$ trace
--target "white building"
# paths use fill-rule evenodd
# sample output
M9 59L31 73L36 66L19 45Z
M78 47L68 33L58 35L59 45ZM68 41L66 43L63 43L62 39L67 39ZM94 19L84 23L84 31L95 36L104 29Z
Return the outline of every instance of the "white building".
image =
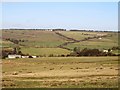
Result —
M21 55L8 55L8 58L12 59L15 58L21 58Z
M103 50L103 52L108 52L108 50Z
M32 58L37 58L37 56L32 56Z
M29 58L29 56L22 56L22 58Z
M108 51L110 50L103 50L103 52L109 53L107 52L112 52L112 50Z
M101 39L103 38L99 38L97 39Z

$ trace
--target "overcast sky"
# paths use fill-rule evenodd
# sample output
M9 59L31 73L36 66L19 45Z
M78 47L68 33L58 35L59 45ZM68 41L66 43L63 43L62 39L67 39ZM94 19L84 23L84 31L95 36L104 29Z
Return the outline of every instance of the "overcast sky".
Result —
M97 2L75 2L77 3L71 2L60 2L44 2L46 3L38 2L23 2L19 3L11 2L7 2L2 4L2 18L3 28L56 28L75 29L86 29L105 30L117 30L118 28L118 3L116 2L101 2L103 3Z

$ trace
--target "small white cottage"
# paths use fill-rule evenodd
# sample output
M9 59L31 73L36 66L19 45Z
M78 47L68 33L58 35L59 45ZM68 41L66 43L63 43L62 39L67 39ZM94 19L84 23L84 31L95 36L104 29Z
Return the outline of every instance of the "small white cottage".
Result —
M101 39L103 38L99 38L97 39Z
M104 50L102 51L107 53L108 51L109 50Z
M21 58L21 55L15 55L17 54L13 55L8 55L8 58L12 59L15 58Z
M22 58L29 58L29 56L22 56Z
M37 58L37 56L32 56L32 58Z

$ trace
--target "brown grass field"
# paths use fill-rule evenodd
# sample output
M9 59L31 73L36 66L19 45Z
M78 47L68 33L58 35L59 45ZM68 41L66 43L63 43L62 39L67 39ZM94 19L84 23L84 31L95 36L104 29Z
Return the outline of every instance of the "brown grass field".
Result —
M12 60L8 59L7 60L3 60L3 72L2 70L3 76L3 84L2 82L3 88L44 88L42 87L47 88L114 88L118 87L118 57L58 57L40 57L42 58L30 59L16 59Z

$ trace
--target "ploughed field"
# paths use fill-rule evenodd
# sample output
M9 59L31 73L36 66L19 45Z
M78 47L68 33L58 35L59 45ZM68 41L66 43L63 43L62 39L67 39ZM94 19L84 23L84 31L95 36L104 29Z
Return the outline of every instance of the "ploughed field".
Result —
M118 57L114 56L115 57L46 57L36 58L14 59L3 59L2 64L2 71L3 77L2 84L3 88L40 88L44 87L49 88L91 88L103 88L101 87L108 88L113 88L118 87Z

